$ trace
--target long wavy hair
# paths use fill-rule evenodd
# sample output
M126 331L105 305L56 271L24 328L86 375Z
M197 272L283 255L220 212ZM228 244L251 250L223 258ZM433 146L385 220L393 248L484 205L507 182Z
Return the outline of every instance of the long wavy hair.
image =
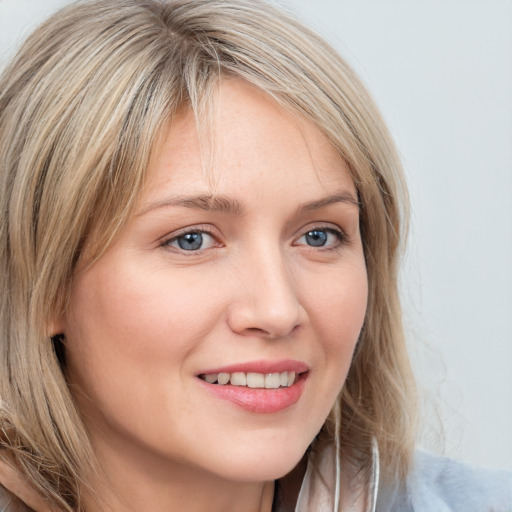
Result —
M372 99L355 73L328 44L289 13L261 0L94 0L75 3L59 11L32 33L0 78L0 331L0 447L40 493L67 511L84 510L79 496L95 457L65 377L65 354L51 331L52 320L65 311L76 265L87 241L93 260L100 257L120 231L131 214L143 184L150 154L162 126L184 107L194 112L200 134L208 139L208 120L216 85L223 76L237 77L262 89L290 111L314 122L348 165L362 206L360 222L369 282L369 300L365 320L347 379L336 403L341 414L328 417L319 436L336 443L340 453L364 472L369 472L373 438L378 442L383 469L401 478L408 472L415 435L415 389L404 342L397 278L400 249L405 232L406 195L399 158L389 134Z

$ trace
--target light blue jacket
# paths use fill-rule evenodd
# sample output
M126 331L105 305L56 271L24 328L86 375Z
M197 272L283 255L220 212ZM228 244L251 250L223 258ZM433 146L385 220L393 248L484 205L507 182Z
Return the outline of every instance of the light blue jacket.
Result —
M512 512L512 473L484 470L443 457L435 456L422 452L417 453L414 472L408 478L406 488L398 489L394 485L384 482L379 485L379 492L377 497L376 512Z
M404 484L388 480L379 472L378 451L375 446L373 476L369 486L365 489L354 489L350 492L341 492L341 511L346 512L512 512L512 473L504 471L494 471L478 469L469 465L421 451L416 452L413 470ZM336 476L334 450L327 448L314 463L309 462L299 495L295 512L333 512L336 492ZM284 509L276 512L288 512Z

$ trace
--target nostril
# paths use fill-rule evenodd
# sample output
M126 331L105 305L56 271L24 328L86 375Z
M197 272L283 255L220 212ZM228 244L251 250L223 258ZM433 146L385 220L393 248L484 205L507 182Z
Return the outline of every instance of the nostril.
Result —
M295 325L289 330L284 329L280 332L268 330L261 328L248 328L245 330L246 334L250 335L264 338L270 340L275 340L280 338L284 338L296 333L300 329L300 325Z
M280 336L272 333L260 328L250 328L246 329L247 333L252 335L257 336L263 337L269 339L276 339L282 336Z

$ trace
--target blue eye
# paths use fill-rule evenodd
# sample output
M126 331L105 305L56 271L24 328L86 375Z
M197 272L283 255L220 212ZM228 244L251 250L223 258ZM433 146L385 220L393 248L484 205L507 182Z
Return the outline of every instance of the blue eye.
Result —
M328 239L328 233L323 230L314 230L310 231L304 235L307 244L316 247L323 246L327 243Z
M216 242L213 236L205 232L195 231L184 233L169 240L164 243L165 246L174 248L190 252L202 250L214 247Z
M344 237L341 232L331 228L318 228L310 230L300 237L296 243L299 245L307 245L311 247L330 247L338 245L342 242Z

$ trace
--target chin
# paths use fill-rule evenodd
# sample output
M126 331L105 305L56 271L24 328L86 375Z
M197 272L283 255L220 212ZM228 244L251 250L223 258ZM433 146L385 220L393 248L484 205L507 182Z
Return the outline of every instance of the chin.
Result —
M281 478L293 470L299 463L303 457L309 445L297 447L290 446L287 442L287 446L274 447L266 450L262 449L244 453L242 452L224 459L225 464L223 468L218 468L216 472L222 473L224 478L232 481L245 482L259 482L276 480Z

